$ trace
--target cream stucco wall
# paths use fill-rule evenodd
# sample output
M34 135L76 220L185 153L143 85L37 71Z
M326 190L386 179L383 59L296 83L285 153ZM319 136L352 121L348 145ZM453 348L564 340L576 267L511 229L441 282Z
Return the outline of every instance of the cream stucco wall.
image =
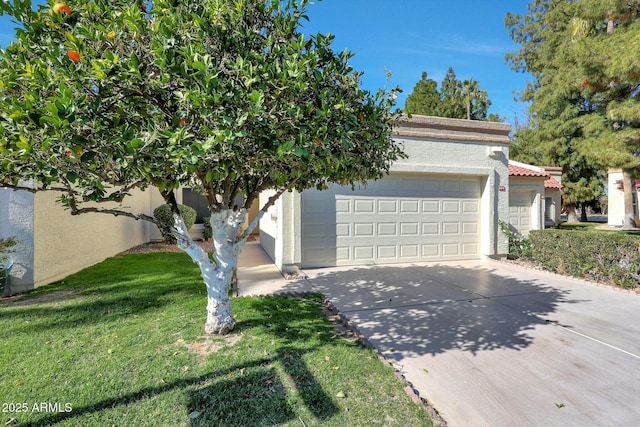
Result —
M94 264L129 248L149 241L150 223L125 217L115 217L111 215L90 213L74 216L55 202L56 194L49 192L40 192L35 195L33 214L34 230L35 230L33 243L34 255L34 282L36 287L47 284ZM134 190L132 196L125 200L124 205L131 212L150 213L151 193Z
M537 177L526 177L512 176L510 179L510 192L513 193L522 192L530 194L532 202L531 209L531 230L537 230L544 229L544 201L545 193L544 182L545 178Z
M608 225L612 227L622 227L624 223L625 212L624 211L624 192L621 186L623 175L621 169L612 169L608 171L608 209L607 213L608 217ZM640 200L640 189L636 189L636 200Z
M621 185L623 177L621 170L618 169L614 170L610 170L608 174L608 226L621 227L624 223L624 193L623 189L617 188Z
M552 201L552 207L551 218L553 219L554 225L558 225L561 221L562 205L562 192L560 189L550 188L545 188L545 197L551 197ZM546 167L545 165L544 170L560 184L562 184L562 167ZM545 224L545 226L552 226L550 225Z
M499 235L498 220L508 221L509 206L508 145L509 125L504 124L420 116L414 117L396 127L394 139L401 144L408 158L397 161L391 167L390 173L417 173L447 175L460 175L480 178L482 183L481 206L481 255L485 257L508 253L506 240ZM284 194L261 221L261 243L278 268L284 271L295 270L301 261L301 216L300 195L294 192ZM260 197L264 200L273 193L269 192Z

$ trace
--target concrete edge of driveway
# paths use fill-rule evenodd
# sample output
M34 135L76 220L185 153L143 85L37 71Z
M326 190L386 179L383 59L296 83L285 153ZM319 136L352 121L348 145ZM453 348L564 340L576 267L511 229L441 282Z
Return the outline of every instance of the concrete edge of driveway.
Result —
M311 295L321 295L324 307L329 311L329 316L335 317L335 319L328 319L334 323L339 323L361 343L366 347L374 351L379 361L393 369L395 376L407 385L404 388L405 393L410 397L415 404L423 407L427 412L431 418L435 427L446 427L447 423L434 406L425 398L419 395L418 390L414 388L413 384L398 370L394 364L381 353L357 327L351 319L340 311L333 302L320 292L311 290L305 291L289 291L278 290L267 294L247 294L238 296L244 298L274 296L293 299L301 299Z
M427 411L433 422L433 425L437 427L446 427L447 423L434 406L425 398L419 395L418 391L408 379L397 369L395 365L384 356L357 327L354 322L337 308L333 302L321 294L325 307L336 317L335 321L342 323L348 331L354 335L364 346L372 350L376 353L378 359L384 364L392 368L396 376L407 385L404 390L414 403L421 406ZM317 294L317 292L309 292L306 294Z

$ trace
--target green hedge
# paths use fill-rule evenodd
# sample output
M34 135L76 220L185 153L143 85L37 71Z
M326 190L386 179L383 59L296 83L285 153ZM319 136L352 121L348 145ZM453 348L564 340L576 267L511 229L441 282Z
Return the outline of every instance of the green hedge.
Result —
M157 221L157 225L167 242L173 244L178 243L176 239L171 233L171 227L173 223L173 218L171 209L166 203L156 208L153 212L154 216ZM185 205L179 204L178 207L183 219L185 225L188 230L194 225L197 215L195 209Z
M529 237L531 244L531 256L534 262L548 270L577 277L583 277L589 280L602 283L612 283L625 288L640 288L640 239L636 236L610 232L593 231L537 230L530 232Z

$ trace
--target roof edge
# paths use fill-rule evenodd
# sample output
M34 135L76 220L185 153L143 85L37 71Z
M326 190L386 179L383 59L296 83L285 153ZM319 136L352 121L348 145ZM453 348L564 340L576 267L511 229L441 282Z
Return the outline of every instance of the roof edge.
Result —
M393 135L420 138L428 138L459 141L480 142L508 145L510 143L509 134L511 130L511 125L506 123L481 121L476 120L456 119L430 116L414 115L408 116L403 114L400 119L394 122Z

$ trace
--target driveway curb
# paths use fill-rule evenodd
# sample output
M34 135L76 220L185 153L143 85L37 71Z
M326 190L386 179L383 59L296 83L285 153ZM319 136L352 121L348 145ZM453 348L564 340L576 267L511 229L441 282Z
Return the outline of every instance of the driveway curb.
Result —
M426 399L420 396L418 391L413 385L401 372L397 370L395 365L384 356L369 340L364 334L360 332L356 325L333 304L332 301L323 296L323 301L325 305L348 330L353 333L358 340L365 346L375 352L379 360L393 369L397 378L408 384L404 389L408 396L412 399L414 403L423 407L429 414L432 419L434 427L446 427L447 423L434 406Z

